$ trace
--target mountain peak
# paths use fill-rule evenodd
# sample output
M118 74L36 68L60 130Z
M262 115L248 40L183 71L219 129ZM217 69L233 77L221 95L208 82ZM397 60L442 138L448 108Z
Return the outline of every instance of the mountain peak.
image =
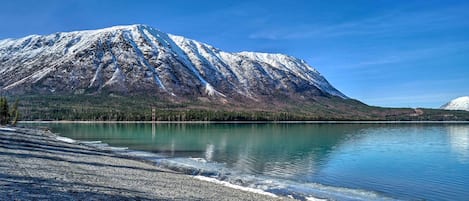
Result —
M154 29L154 28L148 25L144 24L132 24L128 25L118 25L105 28L100 29L86 30L82 30L85 31L97 31L104 32L109 31L124 30L141 29ZM81 31L75 31L78 32L83 32Z
M463 96L452 100L441 107L441 109L454 110L464 110L469 111L469 96Z

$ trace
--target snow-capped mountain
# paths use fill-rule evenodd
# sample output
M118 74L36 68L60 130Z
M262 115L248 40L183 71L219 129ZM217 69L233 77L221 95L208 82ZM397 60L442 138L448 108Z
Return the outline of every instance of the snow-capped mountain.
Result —
M333 87L319 72L302 60L287 55L250 52L230 53L197 41L165 33L145 25L114 26L103 29L51 34L43 36L33 35L18 39L6 39L0 41L0 89L2 93L21 94L35 93L44 94L91 94L95 93L152 94L159 96L182 97L206 97L226 100L235 99L262 100L269 96L296 97L335 96L346 99L345 95Z
M452 110L464 110L469 111L469 96L465 96L461 97L454 99L442 106L441 105L441 109Z

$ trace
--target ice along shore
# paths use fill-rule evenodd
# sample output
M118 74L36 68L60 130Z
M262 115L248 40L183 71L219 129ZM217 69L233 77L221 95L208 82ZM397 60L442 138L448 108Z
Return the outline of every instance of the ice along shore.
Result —
M201 180L193 177L155 166L147 162L132 158L121 156L112 152L98 149L85 144L64 140L49 131L25 128L0 128L0 200L139 200L286 200L286 197L275 197L264 194L255 193Z

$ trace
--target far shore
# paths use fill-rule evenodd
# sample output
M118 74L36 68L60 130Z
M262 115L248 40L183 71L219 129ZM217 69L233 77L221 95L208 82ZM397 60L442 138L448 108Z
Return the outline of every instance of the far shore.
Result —
M103 123L120 123L124 124L143 123L148 124L152 123L159 124L178 124L182 123L187 124L218 124L216 123L225 124L267 124L271 123L290 124L469 124L469 121L358 121L354 120L348 121L349 120L333 121L83 121L61 120L36 120L32 121L19 121L19 123L29 124L32 123L78 123L82 124Z

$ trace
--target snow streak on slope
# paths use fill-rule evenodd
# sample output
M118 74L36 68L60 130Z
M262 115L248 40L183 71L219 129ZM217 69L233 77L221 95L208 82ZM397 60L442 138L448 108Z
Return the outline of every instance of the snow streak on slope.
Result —
M170 35L145 25L130 25L113 27L97 30L80 31L39 36L35 35L17 39L0 40L0 84L1 90L13 93L41 92L54 93L67 93L113 91L124 93L167 93L178 96L239 97L243 97L255 100L259 97L272 96L280 94L308 96L322 95L335 96L346 99L347 97L337 90L316 70L302 60L286 55L249 52L232 53L222 51L212 46L179 36Z
M441 109L454 110L464 110L469 111L469 96L465 96L457 98L442 106Z

